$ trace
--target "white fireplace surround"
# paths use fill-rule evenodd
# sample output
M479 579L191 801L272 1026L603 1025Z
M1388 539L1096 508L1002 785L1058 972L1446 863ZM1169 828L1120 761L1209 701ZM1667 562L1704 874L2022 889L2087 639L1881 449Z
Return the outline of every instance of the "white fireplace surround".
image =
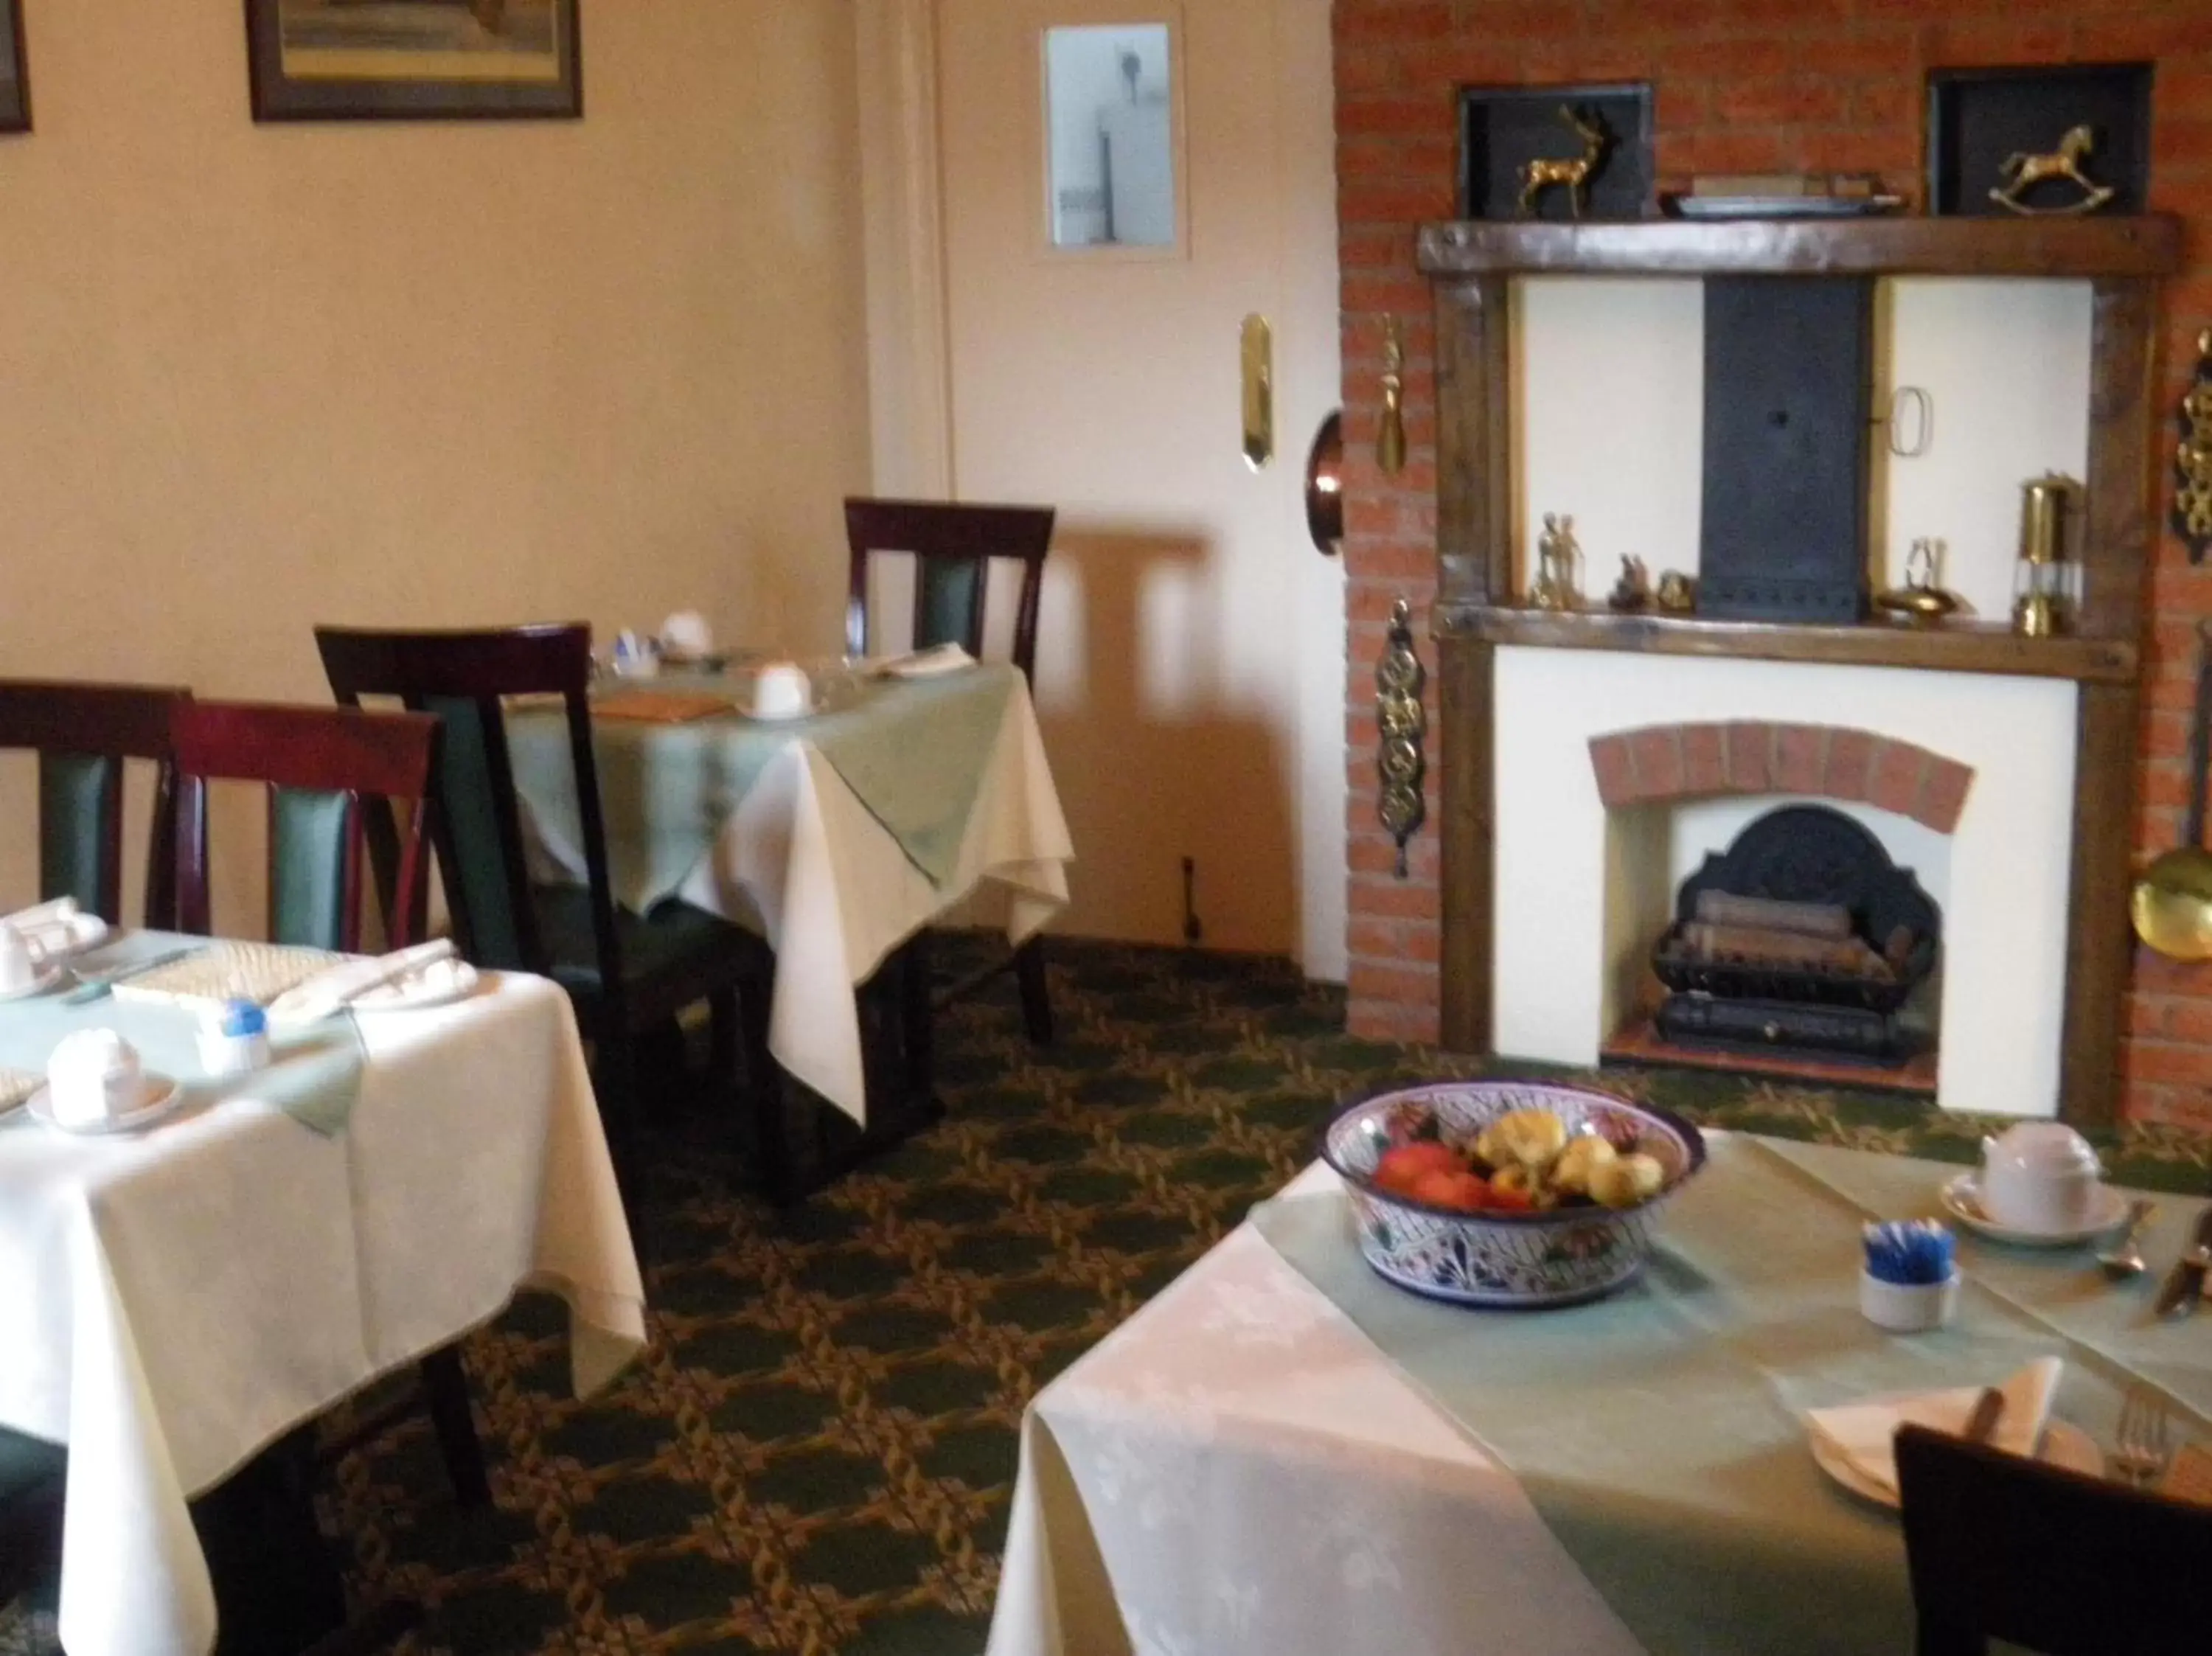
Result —
M1638 805L1608 813L1592 767L1589 739L1639 727L1742 719L1856 728L1914 743L1973 769L1972 789L1948 847L1925 826L1871 807L1839 805L1874 830L1899 864L1914 867L1944 912L1937 1102L1948 1110L2046 1117L2057 1111L2074 793L2075 686L2063 681L1886 669L1508 647L1496 656L1494 1046L1502 1055L1590 1066L1620 1019L1675 883L1696 857L1685 830L1711 834L1717 852L1764 800L1681 809L1673 823L1659 820L1669 805Z

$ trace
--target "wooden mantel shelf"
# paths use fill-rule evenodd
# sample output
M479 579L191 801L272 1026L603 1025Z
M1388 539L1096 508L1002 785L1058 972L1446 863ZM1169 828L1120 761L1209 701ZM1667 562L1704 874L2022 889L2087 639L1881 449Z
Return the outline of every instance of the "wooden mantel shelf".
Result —
M1707 275L1933 276L2090 279L2162 276L2179 270L2181 250L2180 222L2170 215L2071 218L1948 218L1876 216L1837 220L1657 221L1625 223L1455 222L1427 225L1419 232L1419 260L1422 271L1436 276L1532 274L1696 276Z
M1468 639L1494 645L1612 651L2048 677L2093 682L2131 683L2138 668L2138 649L2130 642L2082 638L2025 639L1997 622L1954 622L1927 626L1879 620L1856 625L1814 625L1714 620L1654 612L1554 611L1514 606L1440 604L1432 616L1432 628L1439 637Z

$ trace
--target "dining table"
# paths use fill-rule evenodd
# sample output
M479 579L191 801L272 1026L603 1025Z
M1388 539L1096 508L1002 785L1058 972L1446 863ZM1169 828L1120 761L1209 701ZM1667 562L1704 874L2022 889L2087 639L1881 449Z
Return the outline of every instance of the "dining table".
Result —
M750 669L608 682L594 695L593 749L615 897L635 913L680 901L761 932L775 952L769 1050L785 1071L866 1127L869 1107L858 990L901 943L956 909L1001 926L1011 944L1030 938L1066 904L1073 848L1024 676L1011 664L936 655L903 677L898 666L817 666L812 711L790 719L757 719L743 711ZM556 707L513 708L506 721L516 787L540 876L581 883L586 873L566 725Z
M1960 1307L1952 1326L1910 1337L1882 1331L1859 1315L1856 1289L1863 1225L1931 1211L1953 1167L1905 1156L1713 1132L1708 1166L1668 1203L1642 1279L1605 1301L1559 1310L1477 1310L1412 1295L1374 1275L1358 1253L1340 1175L1316 1163L1030 1401L1023 1422L1019 1465L988 1656L1322 1656L1382 1647L1409 1656L1753 1656L1757 1653L1892 1656L1914 1643L1904 1544L1895 1511L1830 1479L1811 1453L1806 1411L1937 1387L1991 1385L2054 1356L2062 1361L2051 1416L2109 1445L2128 1391L2154 1398L2185 1440L2212 1434L2212 1315L2161 1321L2148 1283L2113 1286L2082 1248L2029 1251L1962 1237ZM2167 1200L2142 1239L2152 1258L2169 1261L2185 1247L2193 1208Z
M0 1427L67 1447L58 1633L71 1656L200 1656L216 1641L216 1598L188 1504L342 1399L486 1324L523 1289L549 1289L568 1303L573 1385L580 1397L609 1385L645 1342L642 1284L568 998L550 980L488 972L447 1004L344 1012L277 1035L270 1064L243 1074L212 1074L198 1044L204 1009L116 991L92 998L59 990L0 1004ZM148 1071L178 1083L170 1112L133 1132L95 1136L53 1125L33 1094L49 1054L73 1032L112 1030L135 1047ZM142 931L115 937L75 963L93 976L220 943Z

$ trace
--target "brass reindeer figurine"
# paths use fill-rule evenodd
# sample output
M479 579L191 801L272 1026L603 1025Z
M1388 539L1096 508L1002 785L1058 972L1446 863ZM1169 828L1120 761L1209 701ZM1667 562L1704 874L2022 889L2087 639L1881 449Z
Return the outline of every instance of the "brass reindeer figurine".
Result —
M1522 188L1518 205L1521 216L1534 216L1543 190L1562 185L1568 190L1572 217L1580 219L1587 204L1589 182L1600 167L1614 139L1595 112L1578 113L1572 106L1562 105L1559 111L1561 118L1583 139L1583 155L1575 159L1537 158L1524 163L1521 170Z
M2087 175L2081 164L2094 152L2095 142L2092 127L2081 124L2064 133L2055 153L2034 154L2014 152L1999 167L2000 185L1990 190L1990 198L2011 210L2027 215L2076 215L2094 210L2108 203L2116 192L2113 187L2099 185ZM2033 186L2052 179L2071 183L2082 192L2082 197L2067 207L2039 208L2026 205L2021 197Z

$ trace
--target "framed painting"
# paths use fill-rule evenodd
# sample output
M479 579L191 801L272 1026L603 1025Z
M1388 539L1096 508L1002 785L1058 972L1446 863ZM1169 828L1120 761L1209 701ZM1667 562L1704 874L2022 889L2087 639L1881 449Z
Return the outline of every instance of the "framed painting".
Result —
M574 118L582 114L578 0L246 0L253 117L257 120Z
M28 131L31 123L21 0L0 0L0 133Z

